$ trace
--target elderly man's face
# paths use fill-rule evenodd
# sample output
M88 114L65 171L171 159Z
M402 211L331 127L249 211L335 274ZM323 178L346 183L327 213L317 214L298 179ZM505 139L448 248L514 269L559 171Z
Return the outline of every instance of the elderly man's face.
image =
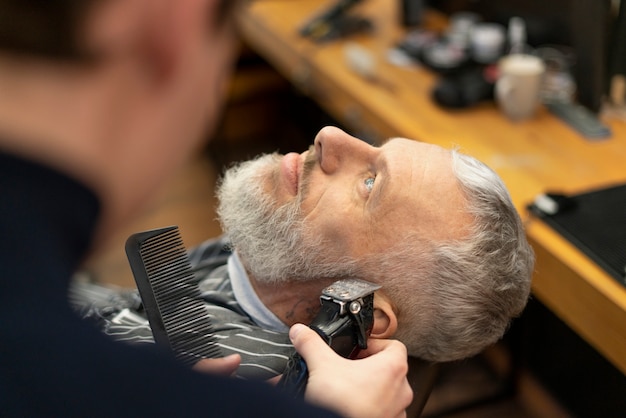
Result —
M311 149L301 154L273 155L249 162L227 175L220 191L220 215L226 232L230 234L248 269L261 281L269 274L265 271L255 271L258 265L272 263L282 270L271 275L294 279L349 276L361 258L385 249L408 229L428 240L445 240L458 237L469 222L463 208L463 198L452 171L450 152L437 146L399 138L390 140L381 147L374 147L336 128L326 127L319 132Z

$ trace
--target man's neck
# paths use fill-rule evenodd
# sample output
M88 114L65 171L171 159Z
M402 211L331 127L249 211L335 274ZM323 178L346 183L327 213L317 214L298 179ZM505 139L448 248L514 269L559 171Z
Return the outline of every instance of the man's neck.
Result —
M288 280L279 284L268 284L260 282L248 273L249 278L252 285L259 298L267 308L273 312L277 317L287 325L290 326L296 323L303 323L308 324L314 319L320 308L320 302L319 298L322 290L336 280L332 279L318 279L310 281L306 281Z

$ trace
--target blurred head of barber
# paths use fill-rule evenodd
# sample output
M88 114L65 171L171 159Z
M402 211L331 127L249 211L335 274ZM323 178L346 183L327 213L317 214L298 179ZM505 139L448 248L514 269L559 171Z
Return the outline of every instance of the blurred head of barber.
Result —
M65 1L43 2L4 1L7 5L1 9L0 68L0 149L34 158L77 178L97 192L103 205L99 233L105 233L127 219L199 144L216 122L232 60L235 54L234 9L238 2L230 0L215 1L115 0Z
M433 145L401 138L390 139L380 147L374 147L334 127L326 127L319 132L312 147L302 154L266 155L231 168L226 172L219 190L219 217L260 299L285 323L309 322L319 306L318 296L322 287L339 278L355 277L384 285L375 297L376 319L372 336L383 338L396 337L408 346L409 353L427 359L442 361L462 358L476 353L500 338L512 318L521 312L528 298L534 257L525 237L522 224L503 183L495 173L473 158Z
M212 414L216 416L336 416L281 394L268 386L188 371L158 350L116 344L76 316L66 300L70 280L90 246L135 215L159 186L201 142L218 118L224 84L235 52L234 13L237 0L0 0L0 243L0 348L1 387L0 408L4 416L197 416ZM396 341L376 341L358 362L339 358L308 326L293 327L290 338L306 360L311 372L305 398L349 417L402 416L413 395L406 379L406 348ZM364 376L377 375L375 383Z

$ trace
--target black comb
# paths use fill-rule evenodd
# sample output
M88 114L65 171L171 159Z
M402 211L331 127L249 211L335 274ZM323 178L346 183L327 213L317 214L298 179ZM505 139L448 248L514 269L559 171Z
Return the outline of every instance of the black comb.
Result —
M203 302L184 246L177 225L133 234L126 241L126 252L145 310L156 343L169 348L183 364L190 366L203 358L214 358L222 356L213 334L211 321Z

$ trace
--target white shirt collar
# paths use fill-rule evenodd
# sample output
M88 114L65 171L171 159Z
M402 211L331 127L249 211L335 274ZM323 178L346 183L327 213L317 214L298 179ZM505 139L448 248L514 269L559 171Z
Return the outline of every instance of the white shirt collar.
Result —
M288 332L289 327L285 324L272 312L263 304L254 290L251 284L248 276L236 252L233 253L228 260L228 270L234 295L241 307L252 319L259 326L266 329L278 332Z

